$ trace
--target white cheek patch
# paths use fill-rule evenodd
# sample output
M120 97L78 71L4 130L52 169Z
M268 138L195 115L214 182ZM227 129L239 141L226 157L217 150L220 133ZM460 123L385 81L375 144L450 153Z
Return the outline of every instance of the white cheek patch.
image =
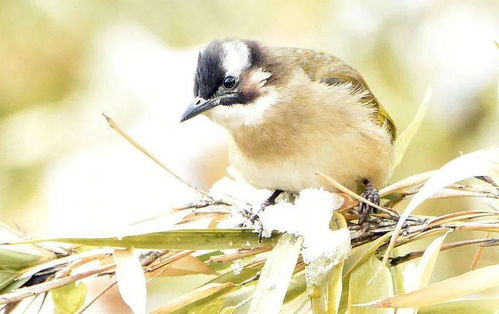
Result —
M251 72L250 77L249 79L257 85L257 86L262 87L264 86L267 80L271 77L271 73L263 71L260 67L256 70Z
M228 106L217 106L211 110L211 119L215 122L228 129L236 129L243 126L256 126L265 120L265 114L270 107L278 101L278 94L275 90L271 90L264 95L257 98L255 102L243 105L239 104Z
M240 41L231 41L223 43L224 57L223 62L223 66L227 74L233 75L237 77L249 66L250 60L250 53L249 49L246 44Z

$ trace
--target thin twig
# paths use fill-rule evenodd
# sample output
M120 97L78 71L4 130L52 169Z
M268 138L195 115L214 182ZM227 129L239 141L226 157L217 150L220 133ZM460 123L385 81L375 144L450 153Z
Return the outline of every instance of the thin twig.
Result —
M185 250L187 251L182 251L177 254L172 256L168 256L165 260L159 261L159 263L155 265L151 265L147 268L144 270L147 272L153 272L174 262L184 257L193 253L195 251L189 250ZM149 279L148 282L154 279L161 274L167 269L163 268L159 273Z
M38 309L37 313L41 313L43 306L44 305L47 298L48 294L46 291L43 296L43 298Z
M213 201L205 202L197 204L191 204L184 206L170 209L170 211L146 218L142 219L131 224L130 226L133 226L147 222L157 219L158 219L164 216L170 215L173 213L181 212L188 209L199 209L214 206L234 206L224 201L218 200L220 201ZM226 211L230 213L230 210Z
M113 119L106 115L107 114L102 113L106 120L109 126L125 139L132 145L148 157L158 165L179 181L193 190L202 195L212 200L212 196L208 193L192 185L183 179L171 170L160 161L154 155L148 151L143 147L135 140L124 131Z
M0 298L0 304L6 304L18 301L26 298L32 296L45 292L49 291L75 281L100 273L113 269L115 266L115 264L110 264L98 268L89 270L84 272L69 276L45 282L35 285L23 288L18 289L13 292L1 295Z
M399 217L399 214L395 211L391 209L385 208L378 205L360 196L344 186L340 183L334 179L318 171L316 174L338 190L354 198L360 202L362 202L389 214L390 215L397 217Z
M499 245L499 239L489 239L481 239L462 241L452 243L444 245L441 247L440 251L442 251L454 248L468 245L479 244L482 246L494 246ZM390 266L395 266L413 259L421 257L424 254L425 250L420 250L418 251L411 252L402 256L394 257L390 257Z
M448 223L454 221L469 219L490 216L499 215L499 213L490 211L468 210L470 211L464 211L456 212L441 216L433 219L429 221L427 227L433 227L440 224L444 223Z
M20 231L14 229L7 224L2 221L0 221L0 227L4 229L8 232L14 235L20 239L23 240L29 240L22 232L18 232ZM35 247L45 252L47 252L53 255L56 255L54 251L44 247L38 244L33 244Z
M38 297L40 295L37 295L33 297L28 304L24 310L23 310L22 314L29 313L26 311L28 311L31 306L32 306L34 302Z
M83 313L85 311L93 304L103 295L118 283L115 281L109 285L96 296L86 305L77 313L79 314Z
M210 257L209 262L212 263L222 263L229 262L258 254L265 252L266 252L272 249L272 247L264 247L260 248L239 252L232 254L223 255L215 256Z
M477 265L483 254L485 247L482 246L478 248L471 264L471 270L472 270L476 269ZM492 234L491 232L487 232L485 238L490 238Z
M81 259L85 259L92 258L96 260L104 256L111 254L111 251L108 249L95 249L97 250L87 251L52 260L42 264L34 266L30 268L24 273L19 277L24 278L29 277L44 270L52 268L77 261Z

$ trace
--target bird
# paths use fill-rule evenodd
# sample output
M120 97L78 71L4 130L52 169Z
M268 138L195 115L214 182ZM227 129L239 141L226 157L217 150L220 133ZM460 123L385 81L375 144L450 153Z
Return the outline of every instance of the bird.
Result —
M391 174L396 134L396 127L390 116L371 91L363 77L355 69L336 57L327 53L301 48L274 47L255 40L237 39L218 39L209 43L199 52L194 79L194 100L187 108L181 118L181 122L202 114L226 129L230 135L229 156L231 164L251 186L261 189L268 189L274 191L263 207L273 203L282 191L297 193L307 188L315 188L338 192L316 175L318 171L335 179L344 186L379 204L378 188L384 186ZM372 207L361 202L361 219L365 220Z

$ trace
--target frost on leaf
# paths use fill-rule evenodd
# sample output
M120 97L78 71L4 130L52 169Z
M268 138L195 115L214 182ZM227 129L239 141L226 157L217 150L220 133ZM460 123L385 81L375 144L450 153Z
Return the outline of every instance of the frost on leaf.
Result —
M340 196L322 190L310 189L302 191L294 204L286 203L280 203L266 208L264 212L259 216L264 230L264 234L269 234L274 231L291 233L303 237L303 246L302 255L307 266L307 283L314 285L318 283L322 277L347 256L350 249L350 235L347 228L334 231L330 229L330 223L334 210L341 207L343 200Z
M294 203L289 203L284 196L277 204L266 207L264 211L259 213L259 222L263 229L262 235L267 238L275 231L282 233L287 233L303 237L303 246L302 255L307 266L307 280L313 284L318 282L325 274L346 257L350 249L350 235L347 228L334 231L330 229L330 222L334 211L341 207L343 200L341 196L323 190L313 189L307 189L300 192ZM242 202L236 207L241 210L240 205L247 210L260 208L261 204L269 197L272 191L256 189L243 181L232 168L229 172L234 179L226 177L215 183L210 192L217 197L231 196ZM245 223L248 227L248 219L243 217L242 212L233 212L231 217L220 223L219 228L232 228Z

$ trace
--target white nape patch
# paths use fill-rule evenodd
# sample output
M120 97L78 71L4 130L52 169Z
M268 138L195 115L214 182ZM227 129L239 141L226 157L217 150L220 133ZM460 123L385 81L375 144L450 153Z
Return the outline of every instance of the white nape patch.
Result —
M222 48L223 46L224 53L223 66L226 71L226 74L233 75L237 77L249 66L250 60L250 53L249 49L245 43L241 41L236 40L223 43Z
M279 96L276 90L271 89L264 95L257 97L256 101L245 105L237 104L226 106L221 105L211 109L211 119L217 123L228 129L236 129L243 126L254 126L264 121L265 112L274 104L278 101Z

